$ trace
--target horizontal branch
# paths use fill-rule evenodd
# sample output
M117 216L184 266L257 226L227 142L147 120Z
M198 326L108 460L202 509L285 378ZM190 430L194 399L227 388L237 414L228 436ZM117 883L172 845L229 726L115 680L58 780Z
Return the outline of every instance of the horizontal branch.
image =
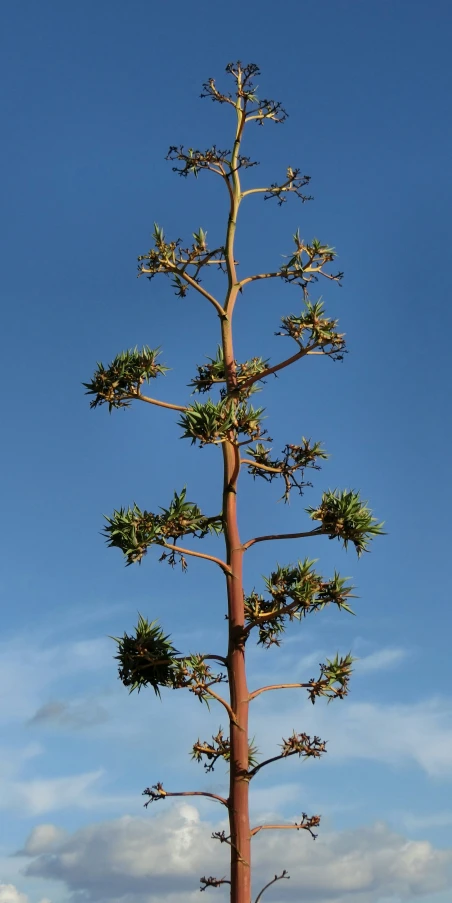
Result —
M249 695L248 700L251 701L259 695L264 692L280 689L297 688L308 688L313 684L309 683L288 683L286 684L278 684L265 686L258 689L254 691Z
M249 465L256 468L264 471L273 473L278 474L282 474L281 468L277 468L262 464L255 461L251 459L241 458L240 460L240 464Z
M248 777L251 778L255 776L261 768L276 761L287 758L292 755L299 754L298 750L294 750L284 754L282 753L263 761L253 768L252 770L248 771Z
M155 399L141 394L142 393L131 393L124 397L132 399L136 399L150 404L173 410L184 412L188 409L184 406L181 406L174 404Z
M282 540L303 538L325 534L325 530L322 528L317 528L311 531L295 533L282 534L266 535L253 538L242 545L242 550L245 551L253 545L257 543L265 541Z
M226 562L214 556L204 553L198 552L194 550L190 550L167 542L157 543L164 548L170 549L175 552L183 555L187 555L211 561L219 566L227 576L232 576L232 572Z
M267 368L261 372L240 383L240 389L248 388L256 382L264 379L268 376L274 374L299 360L305 356L315 353L314 349L320 346L318 341L309 346L301 348L300 350L290 357L275 365ZM322 354L325 352L322 351L317 353Z
M277 825L263 825L257 826L251 830L251 836L254 836L262 830L272 829L285 830L298 830L303 829L308 830L314 838L315 836L307 825L300 824L288 825L275 824Z
M172 797L197 796L205 797L219 802L228 808L229 804L227 799L216 794L205 791L196 791L174 792L170 792L166 791L162 788L157 795L161 798ZM146 806L153 800L150 800L144 805Z

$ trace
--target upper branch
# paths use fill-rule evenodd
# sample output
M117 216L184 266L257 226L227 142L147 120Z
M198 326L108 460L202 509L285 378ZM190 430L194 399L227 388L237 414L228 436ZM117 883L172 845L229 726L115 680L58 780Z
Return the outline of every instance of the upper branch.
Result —
M251 830L251 836L254 836L262 830L273 829L294 829L299 830L303 829L308 831L314 839L318 836L314 833L312 829L320 824L320 816L315 815L309 817L306 813L302 813L302 820L299 824L295 823L294 825L283 825L279 824L275 825L261 825L257 826Z
M143 791L143 795L150 797L144 805L146 807L151 803L169 797L194 796L202 796L219 802L227 808L229 807L228 800L221 796L216 794L204 791L169 792L164 789L162 783L157 783L157 784L147 788Z
M242 549L245 551L253 545L259 542L278 540L293 539L309 537L323 534L326 531L322 528L316 528L316 529L309 531L293 533L265 535L252 538L242 545Z

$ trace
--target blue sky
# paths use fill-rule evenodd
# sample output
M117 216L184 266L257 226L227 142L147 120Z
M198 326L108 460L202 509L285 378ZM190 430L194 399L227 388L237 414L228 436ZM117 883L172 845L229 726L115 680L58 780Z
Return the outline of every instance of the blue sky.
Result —
M323 441L331 456L303 499L277 505L278 490L243 477L240 504L242 535L300 529L305 510L327 487L358 487L389 531L362 560L325 540L257 546L247 554L246 582L251 590L274 565L310 555L325 575L337 568L358 585L357 618L327 612L291 629L281 650L250 650L251 681L310 678L326 655L352 650L359 659L347 701L312 708L295 693L256 701L251 727L262 750L270 752L295 727L327 738L329 754L319 763L288 762L257 779L252 811L291 820L303 810L323 812L322 830L314 851L303 836L256 843L257 872L289 866L293 883L274 892L275 902L306 887L309 903L446 902L452 886L452 699L450 691L450 332L451 86L449 2L388 2L260 3L240 10L138 1L66 4L26 2L2 6L2 275L4 368L2 466L2 631L0 641L0 808L0 902L7 903L121 900L136 903L194 899L199 874L218 870L209 837L218 813L203 805L142 812L141 790L156 780L183 787L222 788L222 769L206 777L187 754L198 735L217 731L222 713L207 713L183 694L129 696L117 680L110 636L132 628L138 610L161 621L179 649L205 652L224 643L224 583L213 567L193 561L186 576L159 564L151 553L141 567L125 569L119 553L106 548L99 533L103 514L134 501L151 509L167 504L174 488L187 485L189 497L208 509L215 503L221 463L215 449L196 450L180 440L176 419L162 410L90 411L81 386L100 361L136 344L163 345L163 359L172 369L158 388L163 399L186 402L196 365L215 352L217 320L196 298L176 299L165 282L136 280L136 256L148 250L153 220L186 239L201 224L214 244L223 234L226 206L220 187L208 179L179 181L164 158L169 144L229 146L231 131L228 111L199 99L201 83L210 76L222 79L226 62L239 58L260 64L262 93L282 100L290 115L284 126L249 131L246 149L263 164L249 175L251 185L275 180L289 164L311 174L314 203L277 207L252 199L244 210L237 242L244 272L281 260L297 227L337 247L344 285L322 287L326 306L347 334L350 352L343 364L314 359L270 382L263 396L276 448L306 435ZM278 319L300 301L291 287L258 288L243 296L237 316L237 355L279 358Z

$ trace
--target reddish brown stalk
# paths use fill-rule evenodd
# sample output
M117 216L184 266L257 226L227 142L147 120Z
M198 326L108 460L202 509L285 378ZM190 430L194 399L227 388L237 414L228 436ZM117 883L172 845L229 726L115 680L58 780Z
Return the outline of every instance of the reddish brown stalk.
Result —
M228 646L228 670L231 707L235 717L230 719L230 781L229 810L231 865L231 903L251 903L251 839L249 813L249 789L248 768L249 760L248 737L248 724L249 696L246 677L244 627L245 622L243 582L243 551L240 539L237 514L237 484L240 471L240 452L232 438L222 445L224 465L223 510L224 530L226 549L226 561L231 573L226 575L228 606L229 641ZM232 184L230 192L230 208L225 246L228 287L224 308L227 315L222 319L222 342L228 392L237 385L231 321L238 290L234 254L234 238L240 198L240 183L237 166L240 144L245 118L242 101L238 97L236 106L237 118L237 130L232 156Z

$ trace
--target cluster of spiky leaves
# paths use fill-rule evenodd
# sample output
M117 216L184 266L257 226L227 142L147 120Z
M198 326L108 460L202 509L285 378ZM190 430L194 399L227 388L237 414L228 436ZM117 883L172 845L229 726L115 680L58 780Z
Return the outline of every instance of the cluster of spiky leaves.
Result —
M160 349L152 349L144 345L141 350L136 348L119 353L110 364L106 367L99 361L93 378L89 383L82 383L87 390L85 394L96 396L90 403L90 408L95 408L107 402L110 412L113 408L128 407L133 399L140 395L141 386L152 379L167 372L168 368L156 362L160 354Z
M337 331L338 320L324 316L324 304L320 300L314 303L305 300L305 310L299 315L290 314L281 318L282 329L274 334L281 336L289 336L296 341L300 349L304 349L308 353L317 349L334 360L342 360L346 352L344 335Z
M348 686L352 671L352 665L355 660L350 653L344 656L340 656L338 652L333 660L327 659L325 663L320 663L320 674L318 679L313 678L307 683L308 695L313 705L317 698L321 696L327 698L329 703L333 699L343 699L348 693Z
M261 421L264 409L255 409L251 405L244 403L237 404L229 399L223 399L216 403L211 399L204 403L195 403L185 410L179 421L179 425L183 430L182 438L191 438L192 444L199 443L200 447L209 444L218 444L223 442L227 439L238 443L239 437L244 435L252 440L262 435Z
M227 392L225 387L226 381L226 370L222 346L218 346L215 358L207 357L208 363L197 366L197 375L189 385L194 388L194 393L206 393L215 385L220 385L220 394L223 399ZM254 357L242 363L234 362L238 390L241 398L246 398L255 391L255 386L243 387L243 384L251 379L258 381L260 376L266 372L269 361L260 357Z
M119 678L126 687L130 688L130 693L136 689L140 691L143 686L151 686L159 697L161 687L175 687L178 664L176 657L179 653L165 634L156 621L150 622L140 614L134 636L129 636L126 632L122 638L113 637L118 646L118 652L115 657L119 663Z
M335 490L323 493L321 503L317 508L311 507L306 510L313 520L321 522L321 532L326 533L330 539L338 539L343 542L345 549L351 541L359 556L368 549L369 542L374 536L383 534L383 524L377 522L367 504L360 499L359 493L352 490Z
M212 742L197 740L192 749L192 758L199 762L203 762L205 770L209 772L214 770L215 765L220 758L226 762L230 762L230 741L228 737L224 737L221 726L216 736L212 736ZM257 747L250 742L248 762L250 768L254 768L258 763L257 757L258 753Z
M348 602L353 596L353 586L347 584L347 578L342 578L335 572L331 580L326 580L314 570L315 560L304 559L295 565L279 566L268 578L264 578L268 599L254 591L244 599L245 609L246 629L248 634L253 628L258 627L258 643L267 648L273 645L279 646L288 621L301 620L310 613L318 611L331 604L335 604L338 609L353 613Z
M214 265L222 269L225 263L223 246L209 251L207 243L207 233L201 228L193 234L193 241L190 247L182 248L181 239L167 241L162 227L155 223L152 235L154 244L147 254L139 255L138 260L139 275L146 275L150 280L158 274L172 276L172 283L176 296L185 297L189 287L189 280L194 284L200 284L200 272L205 266Z
M200 701L208 704L210 687L227 679L223 673L214 673L204 656L197 654L182 657L156 621L150 622L140 614L134 635L125 634L120 638L113 638L118 646L118 652L115 657L119 663L118 669L121 682L132 691L151 686L160 697L160 688L169 687L173 689L188 688Z
M127 565L141 561L150 545L164 546L170 542L174 543L183 536L190 535L201 538L210 533L219 534L223 529L221 516L206 517L195 503L186 501L186 488L179 493L175 492L168 509L161 508L159 514L141 510L135 503L132 508L115 510L111 518L106 516L107 525L103 531L109 546L120 548L127 559ZM172 566L179 557L185 569L186 564L184 557L172 549L168 554L164 552L161 559L167 558Z
M285 281L298 285L302 288L306 299L309 285L318 281L320 275L339 283L343 276L342 271L332 275L324 271L324 266L334 261L337 255L334 248L324 244L314 237L310 243L301 238L298 230L293 236L295 251L288 258L288 262L282 265L281 274Z
M281 458L271 458L272 449L258 442L254 448L250 447L246 450L255 463L249 463L248 471L254 478L259 477L269 482L277 478L282 478L285 485L285 490L282 498L288 503L291 490L295 487L302 496L304 488L312 486L312 482L304 480L304 473L306 469L320 470L320 466L317 462L328 458L327 454L322 448L319 442L310 444L312 440L302 437L300 445L288 444L284 447Z

